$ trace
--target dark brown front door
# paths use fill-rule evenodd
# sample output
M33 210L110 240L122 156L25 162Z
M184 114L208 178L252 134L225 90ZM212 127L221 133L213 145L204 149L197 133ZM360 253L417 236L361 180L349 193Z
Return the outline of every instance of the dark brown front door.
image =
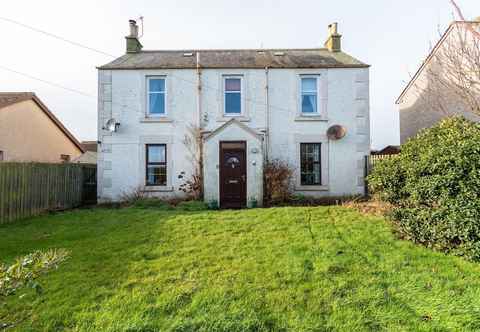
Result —
M220 163L219 167L220 173L220 206L223 208L241 208L246 206L246 142L220 142Z

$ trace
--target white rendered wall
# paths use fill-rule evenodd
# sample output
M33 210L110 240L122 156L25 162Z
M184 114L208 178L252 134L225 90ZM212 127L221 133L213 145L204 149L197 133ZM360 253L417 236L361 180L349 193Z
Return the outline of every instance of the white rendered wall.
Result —
M101 142L98 158L98 192L100 201L119 200L123 194L138 189L145 190L145 143L167 143L168 177L167 186L147 191L152 196L171 197L184 195L178 188L184 181L177 176L184 170L188 176L193 169L188 157L188 151L182 142L188 125L197 123L197 75L195 70L184 69L180 70L99 70L99 138ZM324 196L343 196L363 193L364 156L369 154L370 139L369 120L369 77L367 68L355 69L315 69L309 70L287 69L269 69L268 76L270 112L270 157L287 160L296 170L298 179L299 161L299 143L304 142L322 142L322 187L304 188L297 183L297 192L307 195ZM231 70L207 69L202 71L202 94L201 98L202 124L205 130L213 131L231 118L223 117L222 75L242 74L244 85L244 115L237 120L259 132L266 128L266 75L264 69ZM319 100L324 116L313 121L299 116L299 78L301 74L320 74L321 90ZM165 75L167 79L167 118L161 121L151 121L145 118L146 76ZM208 176L206 201L219 196L214 174L219 174L215 162L207 162L205 172ZM248 170L248 188L258 188L247 194L247 200L253 196L258 196L262 189L259 166L254 172ZM346 126L347 136L338 141L329 141L326 137L326 129L335 124ZM102 129L103 124L112 117L121 123L119 131L112 134ZM249 133L240 134L237 130L227 129L218 138L232 140ZM206 157L218 159L218 151L209 150L217 143L207 145ZM253 144L253 138L249 138L246 144Z

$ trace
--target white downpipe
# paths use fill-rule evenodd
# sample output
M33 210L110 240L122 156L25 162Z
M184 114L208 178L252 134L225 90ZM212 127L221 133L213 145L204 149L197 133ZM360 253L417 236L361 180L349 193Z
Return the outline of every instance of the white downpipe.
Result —
M265 68L265 128L265 161L269 162L270 142L270 116L269 95L269 69L267 65Z
M200 53L198 50L196 53L196 60L197 80L197 115L198 119L197 120L198 128L202 130L202 116L201 99L202 85L201 78L201 74L200 57Z

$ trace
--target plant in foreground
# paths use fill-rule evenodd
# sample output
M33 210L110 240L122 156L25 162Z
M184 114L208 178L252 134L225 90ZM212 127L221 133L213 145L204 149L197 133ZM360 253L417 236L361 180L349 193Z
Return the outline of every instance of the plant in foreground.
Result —
M59 264L67 259L69 255L69 252L63 249L54 249L45 252L37 251L33 253L16 259L14 263L10 265L0 263L0 298L15 294L20 288L27 287L33 288L37 293L41 293L42 289L36 280L42 275L53 269L58 268Z

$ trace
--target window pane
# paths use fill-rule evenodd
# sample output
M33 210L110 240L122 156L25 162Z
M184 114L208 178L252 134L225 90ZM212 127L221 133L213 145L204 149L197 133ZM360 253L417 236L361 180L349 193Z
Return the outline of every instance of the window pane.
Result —
M321 172L320 168L320 164L318 163L317 163L313 165L313 183L316 184L320 184L321 182L320 174Z
M150 185L166 185L166 166L164 165L148 165L147 168L147 184Z
M301 185L321 185L321 143L302 143L300 147L301 156Z
M307 95L302 95L302 113L316 113L317 111L317 98L316 94L309 94Z
M302 92L316 92L317 90L317 79L315 78L303 78L301 79L302 87Z
M164 92L165 90L165 79L149 79L149 92Z
M239 78L229 78L225 79L225 91L241 91L241 79Z
M226 93L225 96L225 113L228 114L240 114L241 112L241 94L239 93Z
M149 163L165 162L166 158L165 153L165 145L148 145L147 148L148 157L147 159Z
M152 93L154 94L149 94L149 113L152 114L165 114L165 94L163 93Z

